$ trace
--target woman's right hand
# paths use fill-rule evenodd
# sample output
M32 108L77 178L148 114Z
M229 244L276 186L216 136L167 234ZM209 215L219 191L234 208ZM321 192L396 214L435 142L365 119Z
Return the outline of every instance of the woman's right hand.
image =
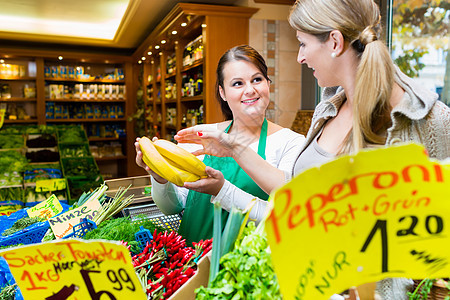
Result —
M195 126L178 131L174 138L179 143L192 143L199 144L203 145L203 149L192 152L195 156L206 154L215 156L220 157L232 157L236 151L236 144L230 135L222 131L216 130L204 130L200 124Z
M164 184L168 182L167 180L157 174L146 165L143 160L143 154L140 148L139 142L140 138L136 138L135 146L136 152L136 164L141 167L145 169L158 183Z

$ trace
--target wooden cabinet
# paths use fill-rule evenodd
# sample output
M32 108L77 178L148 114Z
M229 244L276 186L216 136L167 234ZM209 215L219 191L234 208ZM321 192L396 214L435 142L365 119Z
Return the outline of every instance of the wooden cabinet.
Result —
M90 144L97 153L96 160L103 174L110 174L114 177L123 177L127 176L128 157L134 164L134 153L127 157L128 143L133 144L134 138L133 127L127 120L127 116L133 108L134 98L132 87L132 65L129 57L91 54L25 50L6 50L0 49L0 57L3 61L3 65L0 71L0 86L9 85L10 94L0 98L0 103L6 103L22 109L30 117L13 120L5 119L5 126L14 123L32 123L40 125L63 124L81 124L86 130ZM19 66L11 69L7 64ZM60 55L62 60L58 59Z
M4 124L36 123L38 122L37 111L38 113L37 104L36 73L36 59L17 57L15 58L1 58L0 65L0 102L6 109Z
M176 132L182 128L203 122L208 123L218 122L223 120L222 114L215 98L216 69L218 61L225 51L234 46L242 44L248 44L249 18L259 9L244 7L179 3L174 8L149 36L133 55L133 59L144 65L143 78L142 82L144 94L147 123L147 134L151 136L155 135L170 140Z

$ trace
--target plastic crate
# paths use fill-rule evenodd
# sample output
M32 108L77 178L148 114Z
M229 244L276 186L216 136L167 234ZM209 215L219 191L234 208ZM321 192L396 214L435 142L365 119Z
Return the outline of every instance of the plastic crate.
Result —
M78 157L79 158L92 157L90 149L88 143L74 144L67 144L63 143L58 145L60 156L62 158L74 158Z
M144 215L149 219L156 225L164 228L167 230L177 231L179 227L181 222L181 218L179 214L169 215L164 215L154 203L148 204L128 207L123 209L123 214L130 217L132 221L138 221L138 215Z
M61 158L61 163L63 171L64 177L68 178L70 177L72 178L85 179L90 176L95 176L99 174L100 174L100 172L97 164L94 158L92 157L85 157L83 158ZM86 170L85 173L76 175L72 172L72 168L80 164L87 165L91 166L90 170Z
M22 230L7 237L0 239L0 246L6 246L18 244L22 244L26 245L29 244L40 243L45 234L50 227L49 222L48 221L32 224L37 225L29 229L26 228Z
M92 189L92 190L100 186L104 182L102 177L100 174L95 176L90 176L86 178L72 177L66 177L67 181L67 191L69 203L72 203L78 200L81 195L85 192L87 192Z
M76 125L67 125L65 126L58 126L57 135L58 143L61 144L78 144L88 142L88 141L85 130L80 126ZM68 140L65 136L68 132L72 132L74 134L78 137L76 140Z

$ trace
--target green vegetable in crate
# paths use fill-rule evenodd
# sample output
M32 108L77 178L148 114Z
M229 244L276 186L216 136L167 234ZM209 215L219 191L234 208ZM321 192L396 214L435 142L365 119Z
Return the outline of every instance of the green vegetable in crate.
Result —
M14 134L8 135L0 134L0 149L10 149L23 148L24 146L24 137L21 135L12 135Z
M66 177L67 176L86 176L96 174L100 173L99 172L99 171L93 160L83 159L68 159L63 161L63 165Z
M16 282L15 284L6 286L1 290L0 295L0 300L15 300L15 296L16 290L18 287Z
M85 138L83 134L82 129L78 127L69 127L59 131L59 142L62 143L81 143L85 142Z
M25 170L28 164L28 160L26 159L24 155L23 155L17 151L13 150L10 150L6 151L1 151L0 160L0 170L3 172L21 172Z
M26 228L31 225L42 221L42 218L38 217L25 217L18 220L9 228L3 231L2 236L8 236L21 230Z
M282 299L279 289L279 285L274 272L272 263L271 256L268 250L268 244L263 229L263 222L261 222L256 230L254 223L250 222L244 231L244 237L237 240L234 250L224 255L220 261L221 265L221 269L217 275L207 288L202 286L194 291L197 293L196 299L200 300L211 299Z
M138 215L139 221L133 222L127 217L121 218L117 218L104 221L98 225L99 226L95 229L86 233L84 239L98 239L115 240L119 241L122 240L126 242L131 246L130 250L134 253L139 253L140 251L138 242L136 242L134 234L140 230L139 227L142 226L152 232L156 229L158 233L165 230L153 224L153 222L143 216L140 219Z

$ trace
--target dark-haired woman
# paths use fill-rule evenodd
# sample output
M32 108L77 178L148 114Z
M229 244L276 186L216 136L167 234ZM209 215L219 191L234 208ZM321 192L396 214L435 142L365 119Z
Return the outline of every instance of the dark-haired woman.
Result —
M217 72L216 96L226 121L214 124L199 125L204 131L215 130L226 133L237 142L274 167L286 171L291 170L295 159L298 154L298 145L303 143L304 137L288 129L268 121L265 117L266 110L269 104L270 86L270 80L267 73L267 66L262 56L250 46L242 45L228 50L221 58L218 63ZM146 169L152 176L152 195L155 202L164 214L175 214L184 210L179 231L188 241L196 241L212 237L213 213L213 207L211 203L216 195L229 200L221 202L225 210L230 210L232 203L243 209L245 204L240 205L239 201L252 197L267 200L268 194L256 184L236 162L233 158L208 155L202 157L203 161L207 166L206 171L209 177L195 182L185 183L184 187L178 187L168 182L150 170L142 161L142 154L136 142L136 161L138 165ZM260 220L265 211L266 201L259 201L251 212L250 218ZM223 225L229 212L223 211ZM198 148L186 148L192 151ZM187 145L179 144L184 147L190 147Z

